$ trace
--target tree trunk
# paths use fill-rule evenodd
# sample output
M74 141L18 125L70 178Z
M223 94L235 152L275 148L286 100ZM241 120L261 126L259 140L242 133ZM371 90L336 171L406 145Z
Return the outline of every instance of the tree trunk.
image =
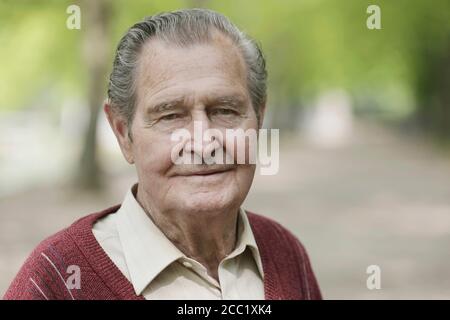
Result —
M79 172L77 179L78 186L82 188L93 189L99 189L101 186L101 172L97 154L97 122L99 113L106 94L108 51L108 29L110 14L110 3L105 0L99 0L91 1L87 0L82 2L81 13L81 27L83 34L84 61L87 68L88 79L87 84L89 115L89 122L85 133L83 146L81 154Z

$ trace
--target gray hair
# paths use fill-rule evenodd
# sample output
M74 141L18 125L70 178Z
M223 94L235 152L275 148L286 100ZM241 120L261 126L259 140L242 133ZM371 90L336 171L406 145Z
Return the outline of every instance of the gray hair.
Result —
M241 53L247 68L247 84L252 104L259 121L261 108L266 99L266 84L267 74L265 66L265 60L261 50L257 43L241 31L224 16L216 12L205 9L185 9L147 17L142 21L132 26L121 39L118 45L108 86L108 99L113 110L124 117L130 126L135 112L135 100L133 76L140 52L143 45L149 38L156 38L184 47L197 43L203 43L211 40L211 31L215 29L229 37Z

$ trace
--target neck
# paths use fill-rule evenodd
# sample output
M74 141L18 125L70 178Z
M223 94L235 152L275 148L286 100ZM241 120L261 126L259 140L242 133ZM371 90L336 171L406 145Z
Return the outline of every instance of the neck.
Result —
M208 274L218 281L218 267L221 261L235 249L237 235L237 223L239 207L229 209L217 212L192 212L174 211L162 212L150 204L146 199L149 199L138 189L136 196L137 200L155 224L176 247L187 256L197 261L207 268Z

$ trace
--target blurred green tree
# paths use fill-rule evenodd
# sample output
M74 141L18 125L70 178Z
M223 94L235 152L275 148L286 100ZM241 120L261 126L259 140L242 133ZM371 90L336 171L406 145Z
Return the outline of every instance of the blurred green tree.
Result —
M72 98L87 102L90 118L84 134L76 180L84 187L99 187L101 179L101 168L96 151L96 130L99 111L106 96L106 86L115 48L121 36L131 25L145 16L186 7L207 7L221 12L261 43L266 56L269 74L269 103L273 118L272 126L288 129L295 127L297 119L295 114L323 91L336 88L345 89L355 97L356 109L362 111L373 107L386 118L413 119L429 133L450 139L450 0L424 0L370 1L364 0L332 1L293 0L239 1L196 0L74 1L50 0L1 0L0 5L0 59L2 74L0 78L0 113L7 113L34 105L42 92L50 92L53 103L47 108L58 115L63 99ZM65 28L67 16L66 7L74 3L81 6L82 26L80 32ZM366 25L367 7L376 3L381 9L381 30L369 30Z

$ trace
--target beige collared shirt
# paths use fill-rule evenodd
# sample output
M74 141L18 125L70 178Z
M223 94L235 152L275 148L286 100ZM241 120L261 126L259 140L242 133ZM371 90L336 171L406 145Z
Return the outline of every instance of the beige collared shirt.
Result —
M94 224L93 231L95 237L107 254L125 276L132 284L137 295L142 295L148 299L264 299L263 273L260 255L245 211L241 209L238 218L238 235L236 247L229 255L220 262L218 269L219 282L207 274L206 268L197 261L186 256L175 246L151 220L137 201L130 188L119 210L115 213L107 216Z

